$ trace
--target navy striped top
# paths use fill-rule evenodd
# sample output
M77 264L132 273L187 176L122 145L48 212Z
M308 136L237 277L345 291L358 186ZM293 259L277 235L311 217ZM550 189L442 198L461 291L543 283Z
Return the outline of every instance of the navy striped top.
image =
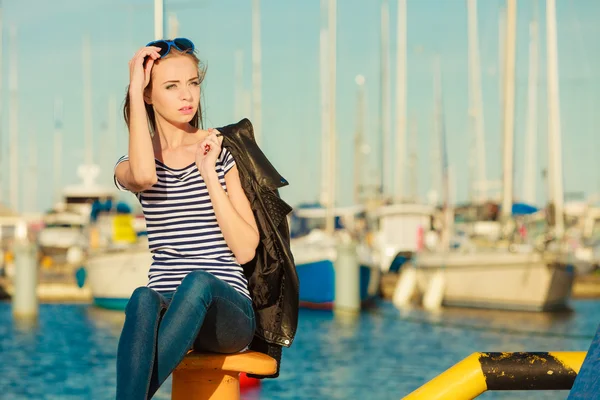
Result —
M156 160L157 183L147 190L135 194L141 204L146 221L150 251L154 259L150 267L148 287L160 292L174 291L188 273L197 270L204 270L227 282L239 292L249 298L248 283L244 275L243 270L225 241L215 215L205 182L194 163L182 169L174 169ZM222 149L215 166L222 187L227 192L225 175L236 163L228 149ZM114 181L118 189L123 191L127 190L117 179L115 174ZM119 159L116 165L129 159L126 155Z

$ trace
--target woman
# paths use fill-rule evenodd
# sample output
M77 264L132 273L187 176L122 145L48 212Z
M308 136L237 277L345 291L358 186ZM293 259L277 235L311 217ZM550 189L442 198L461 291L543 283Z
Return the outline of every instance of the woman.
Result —
M126 318L118 347L117 362L117 399L150 399L190 349L222 353L233 353L245 349L252 341L256 324L247 279L241 266L253 259L259 242L258 228L248 200L242 188L235 161L227 149L221 149L222 138L217 130L201 130L200 86L203 76L192 42L186 38L169 41L156 41L139 50L130 61L130 82L123 113L129 129L129 153L118 161L115 171L115 183L119 189L132 191L140 201L146 219L150 250L153 254L148 285L135 290L126 308Z

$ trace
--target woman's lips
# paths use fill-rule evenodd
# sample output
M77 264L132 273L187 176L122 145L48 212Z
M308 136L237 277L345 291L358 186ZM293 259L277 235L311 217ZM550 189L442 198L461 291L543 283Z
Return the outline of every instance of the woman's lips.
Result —
M186 106L181 108L180 107L179 111L184 114L189 114L193 113L194 110L193 107L189 106Z

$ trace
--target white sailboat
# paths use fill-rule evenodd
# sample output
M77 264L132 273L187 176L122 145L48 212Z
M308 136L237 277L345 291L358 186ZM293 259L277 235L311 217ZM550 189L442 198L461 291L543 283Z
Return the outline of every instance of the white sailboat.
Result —
M89 229L89 248L85 263L85 267L87 275L86 279L90 287L94 304L99 307L116 310L124 310L131 295L136 288L147 284L149 268L152 262L152 257L148 247L147 238L144 234L146 230L145 221L142 215L134 215L126 213L118 213L119 205L108 211L99 212ZM116 131L116 120L114 113L116 106L115 102L109 99L109 119L108 130L112 132Z
M152 256L149 250L147 240L143 238L133 245L108 247L102 248L95 251L91 251L86 260L87 280L91 290L94 303L98 307L117 310L124 310L131 295L136 288L148 284L148 271L152 261Z
M382 272L397 272L406 261L410 260L419 247L419 243L423 235L431 229L431 222L436 207L418 203L416 193L412 193L409 202L404 193L405 183L405 172L407 168L406 133L407 122L406 113L407 81L407 0L398 0L397 17L396 110L396 144L394 157L389 157L391 148L390 141L390 98L389 87L391 87L389 68L389 11L387 2L382 3L382 29L381 33L382 69L382 122L383 164L382 168L384 179L381 187L384 195L392 193L391 165L394 165L393 203L380 205L373 213L378 222L378 229L374 236L374 241L377 257L377 262ZM411 169L417 168L413 163ZM416 171L411 171L413 176Z
M85 36L83 47L85 138L85 164L79 167L78 174L82 183L65 187L62 192L62 201L57 205L56 212L46 215L47 226L40 237L40 241L45 244L70 248L77 246L87 251L85 262L85 283L90 286L93 299L98 306L115 309L123 309L135 288L147 283L147 272L152 261L146 240L135 240L136 234L129 232L126 242L131 242L133 237L134 244L120 243L114 238L115 233L123 230L120 224L130 225L130 230L134 231L134 225L137 219L130 215L119 217L113 212L100 213L97 217L91 219L93 204L113 204L116 197L116 188L102 185L97 183L100 173L100 167L93 162L92 149L92 137L91 70L89 37ZM107 129L113 136L116 129L115 100L111 97L109 101L108 124ZM113 144L106 140L103 145L112 148Z
M364 212L364 207L335 207L336 169L336 120L335 113L336 95L336 0L321 0L322 17L327 16L327 28L321 27L320 41L322 102L322 133L323 145L321 194L320 199L322 206L301 208L295 211L291 218L293 231L300 224L305 224L307 229L301 235L293 237L291 241L291 249L295 259L297 273L300 283L300 305L306 307L332 309L335 301L335 270L334 265L337 258L337 245L341 236L355 232L354 225ZM377 296L379 289L380 274L378 268L370 257L371 253L366 245L359 245L357 251L360 264L360 293L363 304ZM344 228L337 226L336 222L341 222Z
M477 249L469 251L451 251L446 248L440 251L419 253L410 267L414 285L411 289L427 298L436 298L439 302L424 304L433 309L442 305L517 310L545 311L565 308L570 297L574 276L573 268L569 263L568 257L562 251L534 250L522 252L510 252L507 248ZM516 0L508 0L507 12L504 97L504 189L502 213L506 221L510 221L512 207L514 106L514 73L515 49ZM554 1L548 0L548 21L549 71L556 70L556 46ZM558 103L558 89L557 74L549 73L550 87L549 104ZM559 137L560 126L556 124L556 116L550 116L553 135L549 141L556 143ZM553 184L555 201L562 204L562 184ZM395 293L398 306L406 305L412 300L402 293ZM406 290L407 286L401 277L396 290ZM555 171L560 171L560 157L556 155L554 167ZM433 277L441 277L442 285L432 285ZM561 180L561 173L556 173L552 179ZM558 107L551 107L551 113L559 113ZM560 239L560 226L556 236Z
M571 295L574 273L567 263L555 254L540 252L514 253L501 250L495 252L489 251L457 253L420 253L414 260L417 277L417 292L427 295L433 275L441 271L445 282L441 300L444 306L536 311L564 310Z
M43 217L45 227L39 233L38 242L43 253L52 257L59 262L69 261L69 254L73 255L72 262L80 262L84 250L87 246L86 228L89 223L92 204L96 201L114 200L116 189L98 184L97 179L100 172L99 167L93 163L92 148L92 127L91 72L90 49L89 38L85 37L83 42L82 57L84 80L83 90L85 146L85 163L79 166L77 173L81 180L78 184L66 186L62 191L59 200L52 210ZM55 139L61 141L62 113L62 104L59 99L55 104ZM61 142L55 146L55 179L60 180L61 152Z

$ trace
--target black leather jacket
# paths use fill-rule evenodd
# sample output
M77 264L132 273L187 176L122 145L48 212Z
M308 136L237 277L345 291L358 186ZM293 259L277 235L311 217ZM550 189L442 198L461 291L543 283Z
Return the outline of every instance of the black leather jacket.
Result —
M227 148L235 159L242 186L249 201L255 217L260 234L260 240L254 260L242 266L249 283L249 289L253 302L256 320L256 331L250 349L267 354L276 359L278 366L278 372L270 377L278 377L282 346L289 347L292 343L297 328L299 299L299 284L294 261L290 248L290 234L286 216L292 211L291 207L280 198L278 190L289 183L278 173L255 142L252 124L247 118L237 123L217 129L223 134L222 147Z

